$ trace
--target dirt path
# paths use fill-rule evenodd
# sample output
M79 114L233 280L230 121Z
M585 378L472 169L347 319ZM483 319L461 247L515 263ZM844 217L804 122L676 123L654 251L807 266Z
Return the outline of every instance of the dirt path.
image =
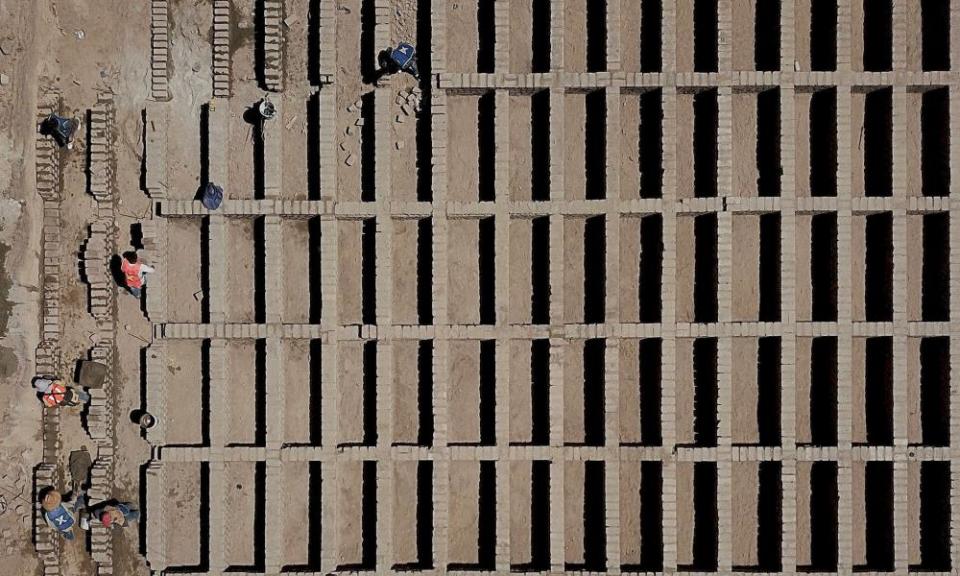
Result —
M0 427L4 432L0 445L0 496L7 506L0 516L0 553L10 576L34 574L40 568L31 543L31 470L42 457L39 439L41 410L28 385L34 369L34 353L37 343L36 319L39 313L39 264L35 255L39 253L41 215L34 197L34 113L37 96L37 72L42 52L38 31L42 2L7 2L0 5L0 73L9 79L5 86L0 86L0 418Z

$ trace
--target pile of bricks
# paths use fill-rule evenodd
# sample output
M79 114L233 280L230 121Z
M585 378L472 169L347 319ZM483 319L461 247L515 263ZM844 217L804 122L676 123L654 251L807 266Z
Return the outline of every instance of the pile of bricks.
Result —
M214 12L213 29L213 95L217 98L229 98L231 94L231 53L230 48L231 0L215 0L213 8Z
M264 59L263 64L264 68L263 72L264 86L269 91L278 92L283 90L283 34L282 30L283 22L283 0L263 0L263 27L262 36Z
M152 0L151 6L151 96L156 100L170 100L168 80L168 51L169 41L168 18L168 0Z

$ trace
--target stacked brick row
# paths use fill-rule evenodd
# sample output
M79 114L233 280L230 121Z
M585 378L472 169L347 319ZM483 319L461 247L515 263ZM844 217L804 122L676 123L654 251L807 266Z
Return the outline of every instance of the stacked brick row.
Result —
M141 222L143 253L145 261L158 270L166 270L166 262L165 251L160 248L166 244L160 239L166 235L166 224L161 218ZM162 322L166 316L166 293L163 281L151 284L146 294L147 316L152 322Z
M90 228L90 235L85 244L82 259L82 263L89 286L90 311L96 320L108 319L112 315L111 296L115 289L112 283L109 268L109 262L112 255L108 246L108 235L112 230L102 222L94 222Z
M60 152L52 139L40 134L38 129L36 140L36 187L43 201L42 249L42 325L39 345L36 352L36 373L58 375L60 371L60 303L59 299L60 279L60 204L62 181L61 175ZM57 485L57 466L61 449L59 412L55 410L43 410L43 463L35 470L34 489L37 493L46 487ZM60 572L59 554L61 537L45 526L40 507L35 506L34 542L43 567L43 576L58 576ZM60 100L58 94L41 94L37 117L37 127L52 113L60 111Z
M112 450L100 445L98 457L91 469L90 474L91 487L88 492L91 503L95 503L109 500L114 496L111 489L113 482L113 463ZM92 559L97 563L97 576L105 576L113 574L112 565L112 556L113 548L110 530L102 526L94 525L91 529L91 534L90 538Z
M544 88L559 86L571 89L612 88L643 88L668 86L672 85L683 88L707 88L724 86L749 87L779 86L790 83L798 86L821 87L852 85L889 85L895 82L909 85L938 87L953 82L951 73L910 71L896 72L850 72L844 73L819 71L781 72L759 71L730 71L723 74L703 72L621 72L578 72L534 73L498 72L492 73L460 72L445 72L437 74L439 87L447 89Z
M102 100L90 112L89 137L90 147L88 153L90 162L89 183L89 189L91 193L98 202L112 200L111 192L113 175L110 148L112 118L113 114L111 98L101 95Z
M98 104L90 113L91 148L88 152L91 178L91 189L97 202L97 220L91 224L83 262L90 291L90 311L97 323L96 344L90 352L90 359L108 366L102 387L90 389L91 398L87 419L87 431L97 444L97 458L91 471L90 500L95 503L113 498L113 466L115 410L113 393L115 364L116 309L117 289L113 282L110 267L110 259L117 250L115 207L116 200L114 175L116 160L113 149L112 136L115 115L111 94L101 93L98 97ZM91 535L91 552L97 567L97 574L104 576L113 574L112 557L112 539L108 531L102 527L93 529Z
M60 572L59 559L62 538L52 530L47 527L42 515L42 509L37 502L34 507L34 534L35 548L43 564L43 576L59 576ZM35 486L39 489L56 484L56 464L44 462L35 471Z
M336 50L334 41L336 36L336 4L329 2L321 2L319 9L319 33L320 37L319 56L319 77L320 84L329 84L333 82L333 75L336 69Z
M283 22L283 0L263 0L263 25L262 36L264 60L263 65L263 74L264 86L268 91L279 92L283 90L283 34L282 30Z
M166 199L166 185L167 114L167 105L147 102L145 112L145 134L143 154L146 160L146 176L145 183L147 194L153 199Z
M230 48L231 0L214 0L213 9L214 13L213 26L213 95L217 98L229 98L231 94L231 53Z
M156 100L170 100L168 72L169 25L168 18L168 0L152 0L151 5L151 97Z
M165 526L165 512L163 502L164 468L162 463L152 461L147 465L146 480L146 486L147 501L145 505L153 526ZM153 573L159 573L166 568L166 553L165 530L148 529L143 525L140 529L147 529L146 539L146 562Z

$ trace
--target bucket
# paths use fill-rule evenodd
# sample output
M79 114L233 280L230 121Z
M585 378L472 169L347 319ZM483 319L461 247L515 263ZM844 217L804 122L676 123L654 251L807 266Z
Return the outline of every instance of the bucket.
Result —
M154 416L147 412L144 412L139 419L139 425L142 429L146 430L152 428L156 424L156 420Z

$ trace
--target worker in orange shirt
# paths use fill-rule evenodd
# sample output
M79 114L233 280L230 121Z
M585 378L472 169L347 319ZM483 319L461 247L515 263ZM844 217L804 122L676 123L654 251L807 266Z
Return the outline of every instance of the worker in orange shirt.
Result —
M49 408L54 408L60 406L75 407L87 403L90 399L90 395L85 391L65 385L62 380L51 377L37 377L34 381L33 385L44 405Z
M135 298L140 298L143 287L145 283L145 274L149 273L153 273L155 269L139 261L136 252L132 251L124 254L121 263L121 271L124 275L126 288Z

